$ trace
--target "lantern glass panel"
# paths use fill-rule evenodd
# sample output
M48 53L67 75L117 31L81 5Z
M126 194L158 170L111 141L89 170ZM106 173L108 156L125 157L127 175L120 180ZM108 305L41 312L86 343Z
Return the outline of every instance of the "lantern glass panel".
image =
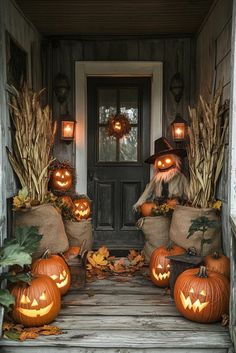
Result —
M61 126L61 137L62 139L71 140L74 138L74 132L75 122L73 121L62 121Z
M172 126L172 130L173 140L176 141L183 141L185 137L185 124L183 123L174 123Z

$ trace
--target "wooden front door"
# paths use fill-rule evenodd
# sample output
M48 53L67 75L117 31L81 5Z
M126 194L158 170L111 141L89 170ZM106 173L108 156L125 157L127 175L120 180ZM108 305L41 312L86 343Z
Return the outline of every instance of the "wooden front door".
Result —
M93 201L93 220L95 243L95 248L104 245L114 250L126 250L132 248L140 249L143 244L142 234L135 226L138 217L133 212L132 207L140 195L149 179L149 166L143 162L149 156L150 138L150 78L118 78L90 77L88 81L88 94L87 98L88 114L88 195ZM108 136L106 124L110 115L118 112L125 113L129 118L131 125L131 130L128 135L120 139Z

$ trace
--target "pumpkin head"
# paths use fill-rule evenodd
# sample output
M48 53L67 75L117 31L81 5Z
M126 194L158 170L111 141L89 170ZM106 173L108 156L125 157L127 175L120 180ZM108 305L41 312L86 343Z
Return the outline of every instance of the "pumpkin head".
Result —
M206 272L206 268L203 266L199 269L190 269L185 271L177 278L174 289L174 298L176 306L180 313L185 317L190 320L203 323L207 323L216 322L222 319L222 315L228 313L229 307L229 292L230 294L229 280L224 276L218 273L210 271Z
M73 181L73 176L70 170L66 168L59 168L54 170L53 170L51 178L52 180L52 185L53 189L61 191L67 191L72 187Z
M163 155L161 156L160 156L156 159L155 164L160 172L165 171L167 171L172 168L175 167L175 161L172 155Z
M156 203L152 202L147 202L143 203L140 207L140 210L143 217L146 217L150 216L153 208L157 208L157 207Z
M68 291L69 287L70 289L71 277L70 272L68 266L64 260L60 256L56 255L49 255L48 250L43 256L42 258L35 260L32 264L32 272L35 274L41 274L49 276L55 283L59 289L62 296L63 295Z
M209 255L204 258L204 262L207 269L207 270L219 273L224 275L229 278L230 278L230 262L229 258L222 254L219 254L219 252L214 252L213 255Z
M20 282L15 285L10 293L15 297L15 303L12 311L12 315L15 322L22 324L27 327L32 326L40 326L51 323L56 317L59 313L61 305L61 300L60 293L54 281L47 276L41 275L34 276L30 283L26 283Z
M170 276L170 260L165 256L171 256L180 254L185 253L185 249L175 245L166 247L163 246L158 248L154 250L151 256L149 267L149 271L150 277L154 284L160 287L167 287L169 286Z
M89 198L83 197L82 198L76 199L73 200L74 204L74 214L75 216L78 220L87 219L90 217L91 211L91 206Z

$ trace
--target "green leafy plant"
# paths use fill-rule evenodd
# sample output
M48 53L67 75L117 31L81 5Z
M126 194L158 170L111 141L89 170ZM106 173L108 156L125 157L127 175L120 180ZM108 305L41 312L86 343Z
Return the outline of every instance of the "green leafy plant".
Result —
M25 265L30 265L32 261L32 254L37 248L41 239L41 235L39 235L37 227L16 227L15 237L11 239L6 239L0 249L0 267L2 271L0 278L0 283L6 280L12 283L18 282L19 281L30 282L32 276L28 273L23 273L22 271ZM4 306L7 310L11 306L9 305L14 304L14 297L10 293L8 289L0 289L0 305ZM20 272L14 270L4 271L5 268L15 266L20 266Z
M210 244L212 241L213 240L209 238L205 238L205 234L209 228L219 228L219 222L215 220L210 220L208 217L202 216L190 221L192 222L190 228L189 227L187 238L190 238L193 234L197 232L202 232L201 239L200 256L203 256L203 252L204 244Z

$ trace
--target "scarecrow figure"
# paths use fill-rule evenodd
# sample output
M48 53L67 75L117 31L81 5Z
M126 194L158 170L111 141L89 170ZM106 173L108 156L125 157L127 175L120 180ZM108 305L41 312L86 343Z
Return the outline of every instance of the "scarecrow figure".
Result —
M181 158L186 157L186 151L183 149L174 149L167 140L166 138L162 137L155 141L155 154L149 157L145 162L154 165L154 175L150 182L146 187L143 193L133 207L136 211L144 202L149 201L156 201L160 204L164 203L169 199L175 199L177 202L186 198L188 193L188 182L185 176L181 171Z

